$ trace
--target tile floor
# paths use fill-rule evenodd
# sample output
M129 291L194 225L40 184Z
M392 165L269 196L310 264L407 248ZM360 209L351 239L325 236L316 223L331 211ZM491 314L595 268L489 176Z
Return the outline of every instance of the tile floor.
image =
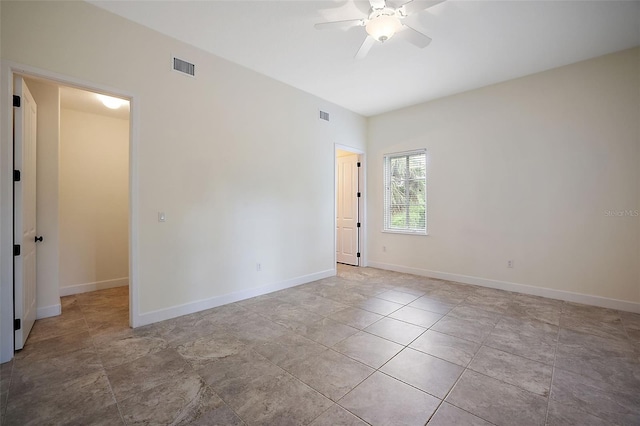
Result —
M0 368L0 406L4 425L73 424L77 425L162 424L234 425L251 424L288 425L398 425L640 425L640 315L373 269L338 266L339 276L133 330L127 327L128 299L126 287L63 298L63 316L37 321L25 349Z

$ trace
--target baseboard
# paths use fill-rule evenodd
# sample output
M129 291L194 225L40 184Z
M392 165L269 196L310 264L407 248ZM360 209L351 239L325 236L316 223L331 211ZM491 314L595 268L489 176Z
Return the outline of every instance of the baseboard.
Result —
M61 297L93 291L100 290L117 287L126 286L129 284L129 277L124 277L126 278L121 278L96 282L75 285L71 286L61 287L59 291Z
M38 307L36 313L36 319L42 319L57 316L61 314L61 305L59 302L58 304L47 306L42 307Z
M172 307L141 314L134 323L134 327L138 327L173 318L209 309L262 295L318 280L336 275L336 269L330 269L316 273L302 276L260 287L239 291L207 299L192 302Z
M631 312L640 313L640 303L633 302L559 290L539 287L509 282L451 273L441 272L409 267L405 266L370 261L369 266L371 267L433 278L498 289L514 292L544 297L571 302L608 308Z

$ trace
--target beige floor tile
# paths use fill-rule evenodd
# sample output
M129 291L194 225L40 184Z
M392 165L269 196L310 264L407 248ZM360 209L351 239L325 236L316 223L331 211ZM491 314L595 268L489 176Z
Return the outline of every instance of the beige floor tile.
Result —
M622 390L629 391L640 391L640 361L634 348L630 342L614 338L607 338L570 330L560 329L558 341L558 346L555 363L556 367L589 377L597 381L605 382Z
M440 400L417 389L382 373L376 372L338 402L340 405L372 425L392 425L396 424L411 425L424 425L438 406Z
M477 353L468 368L485 375L519 387L545 397L549 395L552 373L552 367L547 365L505 352L485 346L484 345Z
M452 426L456 425L475 426L491 426L491 423L488 422L463 410L448 403L444 402L440 406L427 425L432 426Z
M523 425L533 424L564 425L638 424L640 416L640 315L376 269L337 265L338 276L134 329L129 328L127 287L63 297L61 316L37 321L25 348L16 354L14 361L0 366L0 423L5 424L83 424L100 425L145 424L241 425L252 424L417 424Z
M206 415L212 416L217 410L227 408L224 403L202 380L196 373L192 372L181 376L175 377L152 388L134 395L119 404L126 424L163 424L184 425L191 424Z
M164 339L154 336L140 336L132 335L97 346L97 350L104 367L108 369L137 359L150 354L158 352L167 348L167 343Z
M408 306L406 306L390 314L390 317L396 319L425 328L429 328L443 317L441 316L443 315Z
M458 318L449 314L441 319L430 328L432 330L462 339L471 341L481 343L491 334L495 326L493 323L469 319L464 319Z
M582 375L563 370L558 368L554 372L551 394L550 399L564 406L593 415L620 425L636 425L640 419L640 393L636 390L631 392L622 390L605 382L598 381Z
M358 308L378 314L386 316L403 307L405 305L398 303L373 297L362 302L357 305Z
M394 290L388 290L375 296L378 298L390 301L396 303L404 305L408 304L417 299L421 295L410 294L410 293Z
M67 334L60 336L38 341L31 343L28 339L24 348L20 351L16 353L15 357L16 361L21 360L38 361L71 352L94 346L90 334L86 330L71 334Z
M543 322L557 326L559 325L560 318L564 303L562 301L527 295L521 294L515 294L507 311L506 316L523 320L531 320Z
M192 367L197 368L219 359L238 354L247 350L248 346L237 338L230 334L223 331L219 331L191 342L186 343L177 347L177 350L183 358L187 360Z
M364 331L389 340L402 345L408 345L414 340L427 330L426 329L406 322L386 317L368 327Z
M551 365L554 363L558 336L558 327L547 323L534 320L527 320L503 317L484 343L485 345L521 356L536 361Z
M348 326L328 318L322 318L324 319L306 326L304 330L298 330L300 334L310 339L326 346L332 346L350 336L358 332L358 329Z
M445 397L461 374L464 370L464 368L454 364L415 350L407 348L402 351L379 370L395 378L418 388L428 393L441 399Z
M43 340L84 331L88 331L88 325L80 312L79 316L60 316L48 318L42 320L36 321L29 335L29 344Z
M541 396L506 383L472 371L466 370L447 398L447 402L488 421L497 425L517 425L522 426L535 425L544 425L547 405L547 398Z
M324 346L306 338L293 333L289 333L270 341L261 343L261 344L252 346L252 349L280 367L287 369L298 362L325 350Z
M366 423L348 411L336 404L322 414L315 420L311 424L311 426L334 426L338 425L343 426L366 426Z
M340 342L333 347L336 351L340 352L375 369L379 368L403 349L403 346L377 336L364 332L360 332Z
M611 426L614 424L583 411L578 410L566 405L551 400L549 403L549 408L547 418L547 426L564 426L568 425L591 426Z
M380 319L384 316L375 313L356 308L350 307L336 312L329 316L332 319L343 324L362 330Z
M411 343L410 347L420 351L437 357L443 359L461 366L466 367L472 359L475 354L480 347L479 343L473 342L431 330L428 330Z
M432 299L427 296L423 296L411 302L408 306L440 314L445 315L452 309L457 305L455 304L442 302Z
M325 316L330 315L330 314L339 310L347 308L348 306L330 299L296 290L291 291L291 292L281 296L275 296L281 299L300 306L314 313Z
M96 371L58 384L54 391L49 387L44 388L36 387L16 398L9 398L5 420L8 425L45 424L83 424L76 420L92 418L98 413L104 413L115 401L109 386L109 382L103 371Z
M93 347L87 347L73 352L64 353L58 356L37 360L24 359L15 361L11 381L10 391L13 398L22 396L35 389L43 391L56 392L61 383L71 380L75 380L86 375L103 371L103 367L100 359Z
M334 401L336 402L375 371L367 366L335 351L328 349L323 352L304 360L290 368L289 372L308 385Z
M148 389L152 388L164 382L176 377L180 377L192 370L185 360L173 349L166 349L142 357L128 363L120 365L111 369L107 369L107 373L112 389L117 401L120 402Z

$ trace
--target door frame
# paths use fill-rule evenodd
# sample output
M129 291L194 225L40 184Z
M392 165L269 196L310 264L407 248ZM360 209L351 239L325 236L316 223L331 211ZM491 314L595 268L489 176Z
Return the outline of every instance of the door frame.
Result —
M138 292L139 278L139 192L138 176L139 164L138 150L139 144L140 98L136 94L123 90L34 67L4 60L0 62L0 129L4 129L0 134L0 314L0 362L10 361L14 356L13 323L14 312L13 269L13 154L13 111L12 100L14 75L43 79L58 84L130 99L129 159L129 323L132 328L140 325Z
M338 264L336 252L337 246L336 234L337 220L336 220L338 208L337 203L338 186L337 171L337 151L340 150L350 152L358 155L361 166L358 170L359 187L361 196L358 200L359 220L361 224L359 235L358 249L361 254L359 267L364 267L368 266L368 259L366 247L367 235L367 226L366 201L367 197L366 188L366 158L363 150L345 145L334 143L333 161L334 189L333 202L334 206L333 221L333 228L334 238L333 251L334 265Z

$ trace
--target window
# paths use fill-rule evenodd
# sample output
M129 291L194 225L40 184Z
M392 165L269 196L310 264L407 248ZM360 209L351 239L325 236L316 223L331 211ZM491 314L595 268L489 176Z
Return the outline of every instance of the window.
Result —
M391 154L384 156L384 183L385 187L384 206L384 231L426 235L426 150Z

